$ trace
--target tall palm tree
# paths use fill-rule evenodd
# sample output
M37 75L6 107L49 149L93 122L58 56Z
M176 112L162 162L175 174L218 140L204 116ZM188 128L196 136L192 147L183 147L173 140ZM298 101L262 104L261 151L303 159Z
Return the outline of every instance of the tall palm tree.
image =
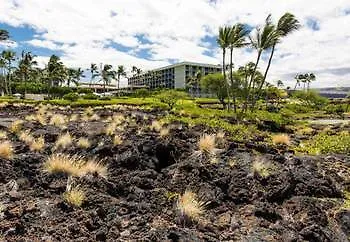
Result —
M21 73L23 81L24 81L24 96L27 92L27 86L28 78L33 70L33 67L37 65L37 61L34 60L35 57L37 57L30 52L28 52L23 51L22 50L21 59L19 62L19 72Z
M226 87L228 100L228 109L230 109L230 94L229 87L227 83L226 72L226 66L225 62L226 54L226 50L229 46L230 42L230 37L232 29L232 28L228 26L224 26L219 28L219 35L217 39L217 42L220 47L222 50L222 70Z
M114 71L112 65L108 64L105 64L101 72L101 80L103 83L104 89L104 93L106 93L106 85L110 84L112 79L114 79L116 75L116 71Z
M270 68L273 57L275 50L276 45L281 41L281 39L287 36L300 28L300 24L299 22L293 14L287 12L280 18L278 22L275 30L278 34L278 35L274 42L272 46L268 64L265 71L264 76L263 82L265 82L267 77L268 72Z
M119 90L120 84L120 77L124 76L125 78L126 74L126 71L124 66L123 65L119 65L117 69L117 87Z
M5 41L9 39L9 32L6 30L0 29L0 41Z
M234 82L233 75L233 50L236 48L240 48L247 45L246 40L246 38L249 32L244 26L243 24L239 23L238 23L233 26L232 26L229 37L229 46L228 46L230 50L230 75L231 87L233 90L233 105L235 114L237 112L236 99L236 90L237 86Z
M268 16L265 21L263 28L257 27L256 31L255 36L251 36L249 37L252 45L257 51L258 53L253 73L251 76L250 81L249 88L253 83L260 59L263 52L264 51L270 48L275 44L278 42L279 37L279 33L276 29L275 25L272 23L271 19L271 15L268 15ZM251 100L252 98L252 108L254 107L255 99L256 99L255 95L252 95ZM262 87L264 83L265 82L261 82L260 86ZM245 101L248 102L248 100Z
M13 61L15 60L16 54L14 51L8 50L4 50L1 55L5 62L7 75L7 81L5 85L5 86L7 90L7 94L12 94L11 85L11 72L13 68L12 65Z
M309 76L307 84L307 88L308 92L310 88L310 83L316 80L316 77L314 73L309 73Z
M98 68L96 64L95 63L91 63L91 64L89 69L91 74L90 85L91 87L94 78L97 76L98 76Z

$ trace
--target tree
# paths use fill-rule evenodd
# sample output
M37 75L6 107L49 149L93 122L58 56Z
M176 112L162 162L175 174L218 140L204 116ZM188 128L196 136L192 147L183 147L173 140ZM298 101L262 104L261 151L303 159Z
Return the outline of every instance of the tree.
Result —
M243 24L237 23L232 28L230 32L229 38L230 60L230 73L231 87L233 92L232 93L234 111L236 114L237 110L236 97L237 96L236 91L237 93L237 85L234 81L233 76L233 50L236 48L240 48L247 45L246 40L246 38L249 32L244 26Z
M226 87L227 83L223 74L217 73L213 74L210 74L203 77L202 77L201 81L201 85L202 89L206 91L215 95L223 106L223 108L226 108L226 105L225 98L227 98L227 89Z
M280 88L284 86L284 83L280 80L278 80L277 83L277 87Z
M223 77L225 81L225 85L224 86L226 89L228 101L228 109L230 109L230 96L229 87L227 83L226 74L226 63L225 65L226 50L229 46L230 42L230 37L232 29L231 27L225 26L219 28L219 35L217 39L217 42L218 44L222 50L222 67Z
M123 65L119 65L116 73L117 75L117 87L119 91L120 85L120 77L123 76L125 77L126 76L126 72L124 67ZM119 96L119 92L118 90L118 94Z
M30 52L28 52L22 51L21 59L19 62L19 71L22 76L22 79L24 83L24 94L28 93L27 92L27 85L28 79L31 74L34 70L33 71L33 67L37 65L37 61L34 60L35 57L37 57Z
M167 90L162 92L156 96L160 101L161 102L167 104L170 109L171 110L180 99L184 99L187 98L187 94L184 92L182 92L174 90Z
M191 76L187 79L186 85L189 90L190 94L192 95L196 93L199 97L199 84L202 77L202 73L200 70L196 72L195 75Z
M110 84L112 79L115 79L116 73L116 71L114 71L112 65L108 64L105 64L101 72L101 81L103 82L104 88L104 92L106 92L106 85L108 85Z
M61 62L59 57L55 55L52 55L50 58L46 70L47 68L47 74L46 78L50 87L54 86L58 86L62 84L65 80L67 75L66 69L63 63Z
M254 36L250 36L251 45L257 50L257 57L254 68L253 73L251 76L249 85L249 89L250 89L254 79L262 53L266 50L270 48L275 44L278 42L279 36L280 36L278 31L276 31L276 28L274 24L272 24L271 17L269 14L265 21L263 28L257 27L256 31ZM251 98L251 105L254 109L254 105L257 98L255 94L257 94L254 91L254 95L253 95L247 99ZM262 88L264 84L264 80L263 80L259 88L260 89ZM247 103L250 100L246 100ZM253 89L255 88L253 85Z
M309 73L309 77L307 83L307 89L309 92L310 88L310 83L316 80L316 77L314 73Z
M0 29L0 41L5 41L9 39L9 32L6 30Z
M270 68L274 53L276 45L281 41L281 38L285 37L292 33L300 28L300 26L299 22L295 17L293 14L287 12L279 19L275 32L277 32L277 35L273 43L269 59L268 64L265 71L262 86L266 80L268 72Z
M91 87L94 78L97 76L98 76L98 68L96 64L92 63L91 64L89 69L91 74L90 85Z
M12 94L11 85L12 80L11 77L11 72L13 68L12 64L15 59L16 54L14 51L8 50L4 50L1 55L5 63L7 75L7 82L5 79L5 90L7 94Z

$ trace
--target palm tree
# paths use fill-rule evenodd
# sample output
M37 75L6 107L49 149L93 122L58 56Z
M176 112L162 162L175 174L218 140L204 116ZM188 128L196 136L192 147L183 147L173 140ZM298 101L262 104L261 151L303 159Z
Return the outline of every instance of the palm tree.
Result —
M49 87L56 86L57 86L63 83L65 80L67 76L67 72L66 68L62 62L61 62L59 57L55 55L52 55L49 60L46 70L47 75L46 76L47 82L48 80Z
M120 77L123 76L125 77L126 76L126 72L124 67L123 65L119 65L116 73L117 75L117 86L118 90L119 90L120 84ZM119 91L118 92L119 95Z
M298 85L299 87L300 85L301 79L301 75L303 74L297 74L294 79L296 80L296 84L294 88L295 91Z
M253 83L259 62L263 51L264 51L270 48L275 44L278 42L279 34L279 33L276 29L275 25L273 25L271 19L271 15L268 15L268 16L265 21L263 28L257 27L256 31L255 36L251 36L249 37L252 45L257 51L258 53L253 73L251 76L249 86L249 89ZM257 95L252 95L252 107L253 109L255 102L256 98L255 96ZM264 81L262 81L259 87L263 87ZM248 102L248 100L245 101Z
M316 77L314 73L309 73L309 77L307 83L307 88L308 92L310 88L310 83L316 80Z
M229 39L230 59L230 74L231 86L234 90L233 91L233 99L234 113L238 112L237 111L236 102L236 90L237 86L234 82L233 75L233 52L234 48L240 48L247 45L246 40L246 36L248 35L249 31L245 28L243 24L237 23L232 28L230 32Z
M222 50L222 70L224 78L224 82L226 86L228 101L228 109L230 109L230 93L229 88L227 83L226 72L226 63L225 65L226 50L229 46L230 42L230 37L232 29L231 27L225 26L219 28L219 35L217 39L217 42L218 44Z
M283 82L280 80L277 81L277 86L278 88L283 87L284 83L283 85Z
M1 55L5 62L7 74L7 82L5 85L5 89L6 87L7 94L12 94L11 85L11 70L13 69L12 64L15 59L16 54L14 51L8 50L4 50Z
M0 41L5 41L9 39L9 32L6 30L0 29Z
M91 75L90 83L90 87L91 87L93 80L98 74L98 68L96 64L92 63L91 62L90 69L89 68Z
M110 84L112 79L114 79L116 75L116 71L114 71L112 65L108 64L105 64L101 72L101 81L103 82L104 88L104 93L106 93L106 85Z
M299 29L300 27L299 21L297 20L293 14L287 12L280 18L277 24L276 31L278 34L277 38L276 38L274 43L273 43L268 63L264 75L264 82L266 81L267 75L270 68L275 49L277 43L281 41L281 38L285 37L295 31Z
M28 78L33 70L33 67L37 65L37 61L34 60L35 57L37 57L30 52L28 52L22 51L21 58L21 59L19 62L19 72L21 73L23 81L24 81L24 96L27 92L27 84Z
M195 75L191 76L187 79L187 85L189 89L191 94L197 94L195 95L199 96L199 83L202 78L202 73L200 70L196 72Z

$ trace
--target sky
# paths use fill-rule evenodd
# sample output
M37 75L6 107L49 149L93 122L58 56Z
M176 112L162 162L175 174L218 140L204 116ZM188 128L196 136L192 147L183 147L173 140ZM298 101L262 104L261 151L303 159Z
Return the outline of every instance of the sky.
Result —
M59 55L66 66L75 68L80 67L87 69L91 63L108 63L114 66L123 65L130 71L132 65L146 70L183 61L220 64L222 53L216 42L219 26L230 25L240 22L254 28L261 25L269 13L275 22L286 12L292 12L303 26L296 32L285 38L277 46L271 69L267 79L273 83L280 79L288 86L294 86L294 76L298 73L314 72L317 78L311 87L333 87L350 86L350 0L320 0L316 1L294 0L279 1L275 0L97 0L0 0L0 29L7 29L10 33L12 42L0 44L0 49L11 48L20 54L23 49L35 54L40 65L44 66L51 54ZM251 48L234 50L234 63L236 68L256 59L256 51ZM267 55L264 55L259 67L263 72L267 63ZM122 85L127 85L125 79Z

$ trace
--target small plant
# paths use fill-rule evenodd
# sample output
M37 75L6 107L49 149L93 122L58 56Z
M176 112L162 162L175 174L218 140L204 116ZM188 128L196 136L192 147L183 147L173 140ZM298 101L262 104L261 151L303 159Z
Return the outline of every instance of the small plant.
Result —
M254 161L252 165L252 168L254 175L258 175L263 178L267 178L268 177L274 172L275 168L273 165L273 164L267 162L261 161Z
M63 97L64 100L66 100L74 102L78 100L80 96L79 95L79 94L72 92L71 93L65 94Z
M157 95L157 97L160 101L161 102L167 104L170 109L174 109L173 108L178 101L182 99L186 99L188 97L186 93L185 92L181 92L173 90L166 90L168 91L164 91Z
M164 138L164 137L168 136L170 132L169 128L162 128L159 133L160 137Z
M68 133L65 134L60 136L59 136L55 144L55 147L54 148L56 149L60 148L65 149L69 147L71 145L73 141L71 135Z
M161 128L162 130L162 125L159 121L155 120L153 121L152 122L150 128L155 131L160 132Z
M13 157L13 153L14 151L12 143L9 142L9 141L5 141L0 143L0 157L6 159L12 159Z
M112 123L109 123L105 129L105 134L110 136L114 134L115 134L115 132L117 125L115 122L110 122Z
M64 115L59 114L56 114L52 115L52 116L50 120L50 124L55 126L60 127L64 126L66 122L66 119Z
M72 114L70 117L70 122L74 122L78 121L79 117L79 115L77 114Z
M27 145L31 143L32 142L34 138L30 133L31 132L27 130L25 131L21 131L19 134L19 140L27 144Z
M202 201L198 200L196 194L188 190L186 190L184 194L179 196L177 204L177 209L179 210L182 220L187 221L199 221L202 215L204 214L205 210L205 203Z
M108 174L108 172L107 167L102 164L101 162L97 162L94 160L89 160L82 166L82 170L83 174L89 174L87 173L95 174L95 173L102 177L107 178Z
M45 146L45 140L42 136L35 139L34 139L29 143L29 147L31 151L38 152L43 150Z
M79 148L83 148L86 149L90 147L91 145L90 140L89 142L88 138L81 137L77 142L77 144Z
M121 136L119 135L115 135L113 139L113 145L116 146L121 145L123 142L123 140Z
M222 146L221 147L225 145L225 133L223 131L219 131L216 135L215 140L218 146Z
M92 116L94 113L94 112L93 108L89 107L84 110L84 114L88 116Z
M0 131L0 141L2 139L6 139L7 137L7 133L4 131Z
M213 135L208 135L206 134L202 136L201 137L198 143L198 147L201 152L205 154L212 154L214 153L216 144L215 143L215 136Z
M63 154L52 154L46 161L44 164L44 168L47 172L55 174L56 173L63 173L67 174L71 176L82 176L83 174L82 170L81 168L84 163L84 161L80 158L82 157L75 156L71 156Z
M11 124L10 128L9 128L12 133L18 133L22 128L24 121L22 120L16 120Z
M288 135L284 134L278 134L280 135L276 135L272 136L272 141L274 145L280 145L278 144L286 145L290 145L290 139Z
M90 118L91 121L96 121L100 120L100 116L96 114L93 114Z
M77 207L81 207L82 206L84 201L85 201L86 196L84 191L78 187L74 187L76 188L72 188L64 193L63 196L65 201L69 204Z

